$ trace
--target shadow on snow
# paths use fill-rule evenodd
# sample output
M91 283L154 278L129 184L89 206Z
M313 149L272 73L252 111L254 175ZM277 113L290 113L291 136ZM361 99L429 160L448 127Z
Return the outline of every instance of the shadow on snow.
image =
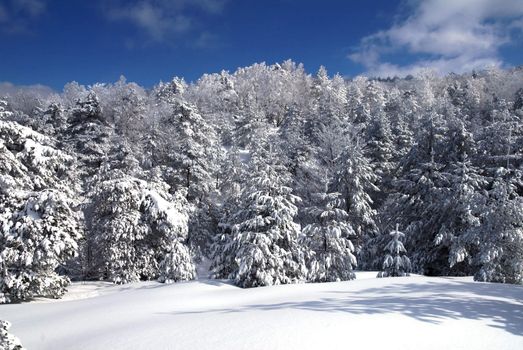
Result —
M446 284L433 282L401 284L355 291L333 291L325 293L340 294L337 297L306 301L259 304L254 304L230 308L180 312L173 312L169 314L226 313L257 311L266 311L286 309L327 312L338 312L356 314L375 314L398 313L423 322L438 324L445 320L451 319L456 320L461 319L482 320L492 327L503 329L515 335L523 335L523 288L513 286L487 283L453 282Z

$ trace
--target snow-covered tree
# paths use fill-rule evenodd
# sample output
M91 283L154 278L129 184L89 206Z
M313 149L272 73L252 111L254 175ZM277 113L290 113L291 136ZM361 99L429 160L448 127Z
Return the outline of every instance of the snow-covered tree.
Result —
M153 90L153 94L158 100L163 101L169 104L174 104L183 100L183 95L187 88L187 84L183 78L178 77L174 77L171 81L167 83L160 82Z
M439 230L434 239L434 244L439 247L446 247L448 251L448 270L442 269L442 273L456 275L468 275L472 273L471 258L477 250L465 235L468 230L480 224L478 216L485 198L484 191L488 183L487 179L482 173L471 161L477 157L476 144L471 133L466 130L465 125L461 120L451 119L446 137L444 156L448 163L445 168L443 174L446 180L444 185L446 189L441 201L437 204L443 214L439 215L439 221L435 224Z
M377 178L375 185L379 188L378 192L372 194L375 209L383 203L391 189L391 184L396 166L394 159L394 140L392 134L390 122L384 112L381 112L372 119L369 124L366 137L367 141L365 152L371 163L372 168Z
M74 257L77 252L77 241L80 237L77 219L70 208L70 200L60 192L47 190L33 195L29 195L23 208L17 211L6 210L0 213L0 221L2 228L0 239L1 253L0 272L0 302L13 302L25 300L34 296L59 297L64 293L69 280L66 276L60 276L54 271L69 259Z
M99 182L91 195L92 217L92 231L95 232L93 247L94 268L98 271L98 277L118 283L122 283L159 278L163 281L175 281L195 278L195 272L188 249L185 245L188 230L187 217L182 208L185 199L179 197L175 201L160 184L150 183L115 172L112 177Z
M221 149L218 145L217 134L199 113L195 107L182 102L177 102L170 106L171 110L161 122L162 134L162 140L159 146L166 148L168 165L173 169L167 180L174 190L185 189L189 201L196 205L196 210L191 216L192 222L190 236L192 242L207 241L205 231L212 230L203 223L209 220L208 215L212 208L212 204L206 201L216 190L216 179L218 162L222 155Z
M489 198L480 214L481 224L472 228L468 234L471 240L479 245L479 251L476 256L476 264L480 267L474 276L475 280L519 284L523 283L523 210L523 199L517 192L521 187L521 176L519 172L514 173L500 167L489 194Z
M372 207L372 200L370 196L371 191L375 192L379 190L375 185L377 178L373 171L370 163L368 159L364 154L362 148L357 140L353 140L342 152L336 159L336 171L334 179L334 188L340 193L345 205L345 210L348 215L348 219L355 233L356 244L361 246L361 240L367 237L373 237L376 233L376 227L375 218L376 212Z
M95 92L90 91L84 99L77 100L75 105L69 110L68 127L63 134L59 138L62 142L66 150L77 158L76 179L75 187L80 194L84 194L88 190L91 177L96 174L104 159L107 155L110 147L109 140L114 131L104 118L103 111L98 97Z
M354 279L355 275L353 269L357 264L356 258L354 254L354 246L351 240L356 234L348 221L349 217L340 194L335 192L329 193L326 187L324 192L318 193L313 198L317 201L315 206L308 208L307 212L313 219L314 222L304 227L300 241L308 254L308 280L315 282L324 282L348 280Z
M234 263L229 277L233 279L237 285L245 288L298 282L304 279L306 271L303 254L298 242L300 227L294 221L297 211L295 204L300 199L291 194L292 190L287 186L288 180L288 172L275 160L273 153L266 154L264 150L260 150L259 154L255 154L250 169L252 176L243 192L239 209L232 217L232 239L228 244L232 245L232 249L226 249L223 253L232 252L234 257ZM230 261L231 259L220 257L220 261Z
M396 229L390 232L390 240L385 247L386 254L383 261L382 270L378 273L377 277L395 277L408 276L411 269L411 264L410 260L406 255L407 252L401 240L406 235L399 231L398 225L396 225Z
M0 350L24 350L20 340L15 336L9 333L9 330L11 326L10 322L4 320L0 320Z
M73 203L72 194L67 185L66 169L72 165L72 158L53 147L53 140L13 122L0 122L0 293L0 303L22 301L35 296L60 297L64 292L69 280L66 276L60 276L56 271L58 267L62 266L77 253L77 242L82 232L77 214L72 210Z
M316 75L315 79L313 80L312 91L311 93L314 100L313 113L312 119L311 121L314 128L319 129L341 121L345 119L347 114L347 91L345 83L342 77L338 75L334 76L332 80L329 78L325 67L321 66Z
M12 114L12 112L8 110L8 105L6 101L0 99L0 117L1 119L5 119L11 116Z

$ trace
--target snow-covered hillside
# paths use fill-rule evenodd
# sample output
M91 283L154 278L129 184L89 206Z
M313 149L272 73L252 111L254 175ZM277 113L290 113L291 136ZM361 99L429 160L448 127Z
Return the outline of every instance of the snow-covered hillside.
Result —
M63 300L40 301L22 304L4 305L0 306L0 318L10 320L13 324L11 330L28 349L214 349L341 349L354 348L379 349L523 349L523 286L472 282L470 278L434 278L419 276L377 279L372 272L359 272L355 281L333 283L286 285L248 289L241 289L224 281L203 279L196 281L167 285L151 282L117 286L106 283L83 283L73 284Z

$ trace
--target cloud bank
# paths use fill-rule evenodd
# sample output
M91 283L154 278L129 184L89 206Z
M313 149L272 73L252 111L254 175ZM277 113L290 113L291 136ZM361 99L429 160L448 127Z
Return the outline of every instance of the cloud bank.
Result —
M503 45L514 43L515 32L523 31L523 0L410 0L405 4L406 14L389 29L377 32L362 39L358 48L348 56L352 61L363 65L367 71L366 74L373 76L404 76L408 74L415 74L423 70L430 69L442 74L453 72L459 73L487 67L504 65L498 52ZM387 58L396 55L413 57L415 62L402 65L389 62Z

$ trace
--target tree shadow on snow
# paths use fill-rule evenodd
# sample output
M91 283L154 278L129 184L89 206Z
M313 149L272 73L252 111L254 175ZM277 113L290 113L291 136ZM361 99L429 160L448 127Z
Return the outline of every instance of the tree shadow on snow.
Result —
M327 312L342 312L354 314L377 314L396 313L408 316L420 321L434 324L438 324L445 320L451 319L456 320L460 319L481 320L492 327L503 329L515 335L523 335L523 288L485 283L455 282L447 284L429 282L392 285L381 288L372 288L364 290L326 292L339 294L337 297L306 301L265 304L253 304L234 308L181 312L175 312L175 314L212 313L228 313L254 311L260 310L265 311L287 309Z

